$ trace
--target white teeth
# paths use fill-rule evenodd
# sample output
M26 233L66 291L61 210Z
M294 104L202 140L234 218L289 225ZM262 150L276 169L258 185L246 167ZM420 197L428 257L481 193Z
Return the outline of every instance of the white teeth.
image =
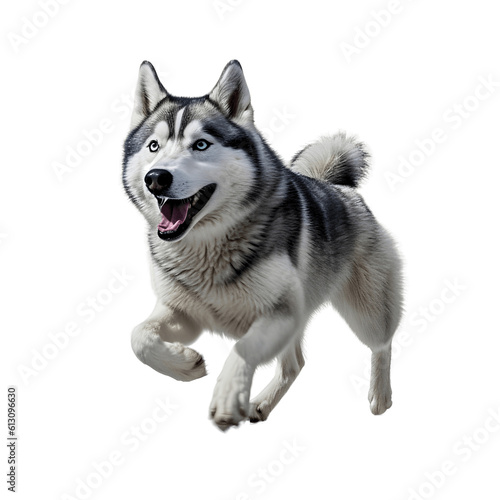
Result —
M201 198L200 194L196 192L196 194L189 198L185 199L190 205L191 207L195 205ZM164 196L157 196L158 204L161 211L162 208L169 199L168 197Z

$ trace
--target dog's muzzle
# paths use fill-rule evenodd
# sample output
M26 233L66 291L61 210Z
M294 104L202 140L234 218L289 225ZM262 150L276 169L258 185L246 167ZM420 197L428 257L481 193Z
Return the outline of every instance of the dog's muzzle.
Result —
M144 180L147 188L156 198L160 210L161 220L158 226L158 235L161 239L172 241L180 238L187 230L190 226L192 219L203 209L210 199L216 188L215 184L206 185L193 195L182 199L169 197L167 193L173 182L173 176L169 171L162 169L152 169L146 175Z

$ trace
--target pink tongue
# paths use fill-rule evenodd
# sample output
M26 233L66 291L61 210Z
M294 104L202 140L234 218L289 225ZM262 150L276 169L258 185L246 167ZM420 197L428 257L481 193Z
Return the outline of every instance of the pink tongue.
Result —
M186 219L188 213L189 207L189 202L179 205L172 205L168 202L166 202L161 209L162 219L158 227L159 230L163 232L168 231L175 231Z

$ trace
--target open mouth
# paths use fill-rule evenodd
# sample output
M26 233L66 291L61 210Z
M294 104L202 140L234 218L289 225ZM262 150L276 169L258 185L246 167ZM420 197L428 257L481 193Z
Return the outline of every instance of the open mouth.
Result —
M162 219L158 227L158 236L164 240L171 241L180 237L189 227L192 220L204 207L207 204L215 190L217 184L209 184L201 189L191 197L183 199L174 199L161 196L156 196L162 217Z

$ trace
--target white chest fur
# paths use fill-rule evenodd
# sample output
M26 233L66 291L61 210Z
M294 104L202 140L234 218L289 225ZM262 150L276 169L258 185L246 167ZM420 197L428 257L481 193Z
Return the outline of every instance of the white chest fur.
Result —
M180 310L191 316L205 328L235 338L240 338L258 317L271 313L280 303L287 294L294 279L294 269L287 255L273 254L267 258L259 260L239 275L235 275L235 270L241 267L242 254L239 241L212 241L208 243L196 245L175 244L167 245L152 240L153 270L153 284L158 297L169 307Z

